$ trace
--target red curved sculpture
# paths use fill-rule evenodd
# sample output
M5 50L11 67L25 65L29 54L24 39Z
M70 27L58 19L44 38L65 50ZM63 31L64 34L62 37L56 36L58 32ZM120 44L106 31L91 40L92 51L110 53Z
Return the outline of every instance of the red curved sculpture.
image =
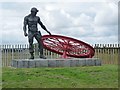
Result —
M72 38L64 36L58 35L44 35L43 37L42 35L41 41L42 39L42 43L44 47L45 48L51 51L62 55L62 58L67 58L69 55L69 57L82 58L92 58L94 55L95 51L93 47L86 43L82 41Z

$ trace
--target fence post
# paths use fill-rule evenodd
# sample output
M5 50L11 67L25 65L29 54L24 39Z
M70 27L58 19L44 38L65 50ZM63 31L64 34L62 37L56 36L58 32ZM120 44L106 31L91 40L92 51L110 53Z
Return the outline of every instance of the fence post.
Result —
M29 50L28 50L27 57L28 59L29 57ZM27 50L28 48L29 49L29 45L27 43Z
M14 58L14 45L12 45L12 61Z
M2 66L2 45L0 45L0 70Z
M7 50L6 50L7 49L7 45L5 45L5 62L4 62L5 64L4 64L6 66L7 65ZM5 62L6 62L6 63Z

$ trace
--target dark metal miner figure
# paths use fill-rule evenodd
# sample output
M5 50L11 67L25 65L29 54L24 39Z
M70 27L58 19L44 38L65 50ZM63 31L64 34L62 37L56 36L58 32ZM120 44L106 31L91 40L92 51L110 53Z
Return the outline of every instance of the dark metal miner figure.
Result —
M29 51L31 55L30 59L34 59L34 55L33 42L34 37L36 40L37 40L40 54L40 58L46 59L46 58L43 54L43 47L40 39L41 39L42 36L40 31L38 31L38 29L37 24L41 24L40 25L45 31L49 33L50 36L51 34L46 28L43 24L40 19L40 17L36 16L37 12L38 12L37 8L33 7L31 10L31 14L30 14L26 16L25 15L24 22L24 27L23 25L24 35L27 36L28 36L29 46ZM28 34L27 34L26 30L27 32L27 25L28 27Z

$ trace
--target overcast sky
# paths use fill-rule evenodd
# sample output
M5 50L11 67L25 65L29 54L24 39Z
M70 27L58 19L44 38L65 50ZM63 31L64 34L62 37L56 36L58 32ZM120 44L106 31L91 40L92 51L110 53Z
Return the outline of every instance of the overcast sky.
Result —
M0 20L3 22L0 22L1 30L0 40L2 40L2 42L0 42L0 44L28 44L28 38L24 37L23 30L23 20L26 15L30 14L30 10L33 6L40 10L39 11L37 15L41 18L41 20L46 27L52 34L56 35L62 35L67 36L78 39L90 44L99 44L118 43L118 2L119 0L93 0L89 1L85 0L83 3L83 0L77 1L77 2L73 0L66 2L62 0L60 1L54 0L47 2L49 1L33 2L34 1L29 2L25 2L21 0L20 2L15 2L1 1L0 4L1 5L0 10ZM42 35L48 34L39 26L38 28L42 33ZM33 41L36 42L36 40Z

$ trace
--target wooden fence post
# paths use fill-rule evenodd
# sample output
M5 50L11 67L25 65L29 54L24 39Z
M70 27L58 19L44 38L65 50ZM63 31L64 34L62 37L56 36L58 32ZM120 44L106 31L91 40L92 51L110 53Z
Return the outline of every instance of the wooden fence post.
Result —
M2 66L2 45L0 45L0 69Z

